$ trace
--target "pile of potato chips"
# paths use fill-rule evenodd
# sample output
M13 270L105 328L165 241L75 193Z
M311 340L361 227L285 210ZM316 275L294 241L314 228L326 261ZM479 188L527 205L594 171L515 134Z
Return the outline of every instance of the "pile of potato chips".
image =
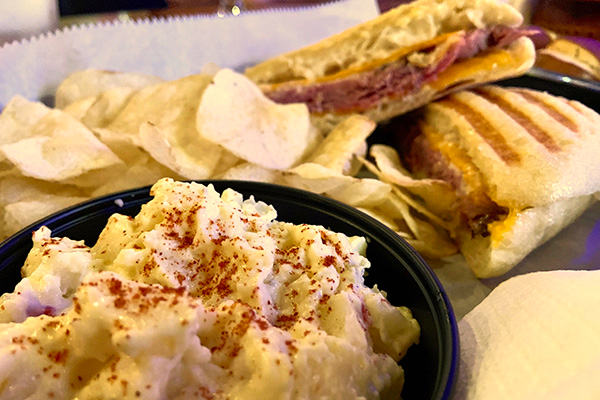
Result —
M258 87L244 76L228 69L209 68L202 73L171 81L141 74L95 70L79 71L68 77L57 89L54 108L16 96L6 105L0 116L0 237L5 238L50 213L91 198L123 190L152 184L164 176L180 180L223 179L263 181L305 189L349 204L380 220L404 238L426 257L441 257L456 253L457 249L448 236L446 223L428 210L447 207L446 202L453 200L451 187L441 181L413 179L402 167L396 151L389 146L375 145L367 149L366 139L377 127L373 121L358 115L351 115L329 132L321 132L312 123L307 107L303 104L279 105L266 98Z

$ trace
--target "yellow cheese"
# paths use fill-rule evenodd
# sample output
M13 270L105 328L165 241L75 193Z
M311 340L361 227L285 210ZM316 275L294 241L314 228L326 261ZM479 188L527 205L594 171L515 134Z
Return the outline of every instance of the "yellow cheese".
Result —
M432 127L423 124L420 128L423 133L434 150L438 151L452 164L461 171L465 183L469 188L474 189L481 188L482 186L481 177L479 172L464 149L461 148L456 142L444 140L444 138L442 134L432 129Z
M504 235L511 230L512 230L518 219L519 211L515 209L511 209L505 219L498 221L493 222L488 225L488 231L490 232L490 236L491 242L493 247L497 247L503 238Z
M441 35L433 39L410 46L399 49L384 58L373 60L367 63L354 67L345 69L332 74L319 77L315 79L305 79L276 83L269 86L270 90L277 89L279 86L291 83L295 85L310 85L315 83L333 81L345 78L354 74L374 69L381 66L400 59L407 56L412 53L429 48L434 47L448 40L455 35L463 35L465 31L457 31Z
M508 69L519 63L518 59L508 51L503 49L493 49L483 55L463 60L453 64L439 74L436 80L428 83L431 88L440 91L463 81L469 81L474 75L483 71L491 71L497 69Z
M483 54L454 63L445 70L439 73L436 80L427 84L435 90L441 90L462 81L468 81L472 75L482 71L489 71L495 69L506 69L511 68L520 61L508 51L501 49L493 49ZM433 47L450 40L454 36L459 35L463 35L465 31L458 31L442 35L430 40L419 43L414 45L399 49L385 58L377 59L361 65L345 69L332 74L319 77L315 79L305 79L276 83L269 85L269 90L274 90L283 85L291 83L302 86L317 83L334 81L345 78L351 75L374 69L381 66L398 60L418 51Z
M438 151L454 166L461 171L463 181L469 189L468 196L471 202L477 205L484 205L488 204L492 201L486 192L480 172L466 152L455 141L445 141L443 135L422 123L421 130L434 150ZM510 231L517 219L517 212L511 209L504 219L488 224L488 231L490 232L493 245L497 245L502 239L504 233Z

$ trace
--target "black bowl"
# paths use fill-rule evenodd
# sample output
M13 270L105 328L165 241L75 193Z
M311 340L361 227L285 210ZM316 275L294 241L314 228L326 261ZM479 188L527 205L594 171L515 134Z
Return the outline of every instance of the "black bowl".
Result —
M380 289L387 292L391 304L408 306L420 324L422 330L419 344L411 347L401 363L405 371L405 384L402 394L403 400L420 399L450 399L458 368L458 334L456 322L450 303L442 287L432 271L415 251L395 233L371 217L353 208L336 201L305 191L265 183L232 181L198 181L204 184L212 183L218 192L230 187L243 194L245 199L252 195L257 199L273 205L278 213L278 220L295 223L305 223L319 225L349 235L361 235L368 239L367 256L372 265L366 278L367 285L377 284ZM0 290L11 293L20 278L20 268L32 246L31 232L43 225L50 227L53 236L84 240L87 245L93 245L112 213L136 215L142 205L150 200L149 186L107 196L68 208L30 226L0 244Z

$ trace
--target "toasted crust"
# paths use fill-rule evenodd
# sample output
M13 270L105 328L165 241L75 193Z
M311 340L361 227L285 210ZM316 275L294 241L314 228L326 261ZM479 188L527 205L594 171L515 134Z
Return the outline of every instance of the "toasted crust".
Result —
M507 212L496 215L493 208L489 209L491 222L486 222L486 230L476 233L465 223L458 224L453 232L461 252L476 275L481 278L497 276L506 273L533 250L575 220L594 200L594 195L600 193L600 117L597 113L580 103L535 90L488 85L451 94L422 108L417 115L424 135L442 154L461 173L460 190L472 197L484 193ZM470 198L474 206L479 198Z
M592 196L583 196L560 200L544 206L530 208L516 213L514 220L510 220L510 225L497 241L493 234L487 237L473 236L469 232L463 231L459 233L458 238L460 250L474 273L478 278L487 278L499 276L507 272L525 258L528 254L554 236L580 216L594 201Z
M397 7L383 14L378 17L314 44L301 49L280 55L249 68L244 72L248 77L259 84L284 82L292 80L305 79L311 80L350 68L356 68L374 60L384 59L400 49L433 39L441 35L452 32L501 25L513 27L521 25L523 18L516 9L499 0L420 0Z
M600 190L600 116L592 110L580 103L534 90L488 86L452 94L423 108L423 121L441 132L446 140L453 140L470 156L473 166L481 172L486 191L494 202L505 207L519 209L546 205L559 200L593 194Z

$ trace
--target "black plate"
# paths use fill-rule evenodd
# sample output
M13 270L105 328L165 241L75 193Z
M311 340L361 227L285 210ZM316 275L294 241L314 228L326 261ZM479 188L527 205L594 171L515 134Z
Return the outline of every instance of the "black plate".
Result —
M596 82L574 78L539 68L533 68L526 74L520 77L504 80L497 84L507 86L523 87L543 91L559 96L578 101L600 113L600 82Z
M243 194L245 198L254 195L255 199L274 205L278 213L278 220L296 223L317 224L348 235L361 235L368 239L367 256L373 264L366 279L369 285L376 284L388 294L388 298L392 304L409 306L422 328L420 344L412 347L401 363L405 370L406 381L402 395L403 400L420 399L449 399L458 372L459 345L456 321L448 299L435 275L416 252L401 238L382 224L367 215L341 203L312 193L265 183L230 181L198 181L205 184L212 182L219 193L230 187ZM20 278L20 269L31 246L31 232L43 225L49 226L54 237L64 236L83 241L92 246L112 213L136 215L142 205L150 200L149 186L100 198L67 209L32 225L0 244L0 291L11 292Z

